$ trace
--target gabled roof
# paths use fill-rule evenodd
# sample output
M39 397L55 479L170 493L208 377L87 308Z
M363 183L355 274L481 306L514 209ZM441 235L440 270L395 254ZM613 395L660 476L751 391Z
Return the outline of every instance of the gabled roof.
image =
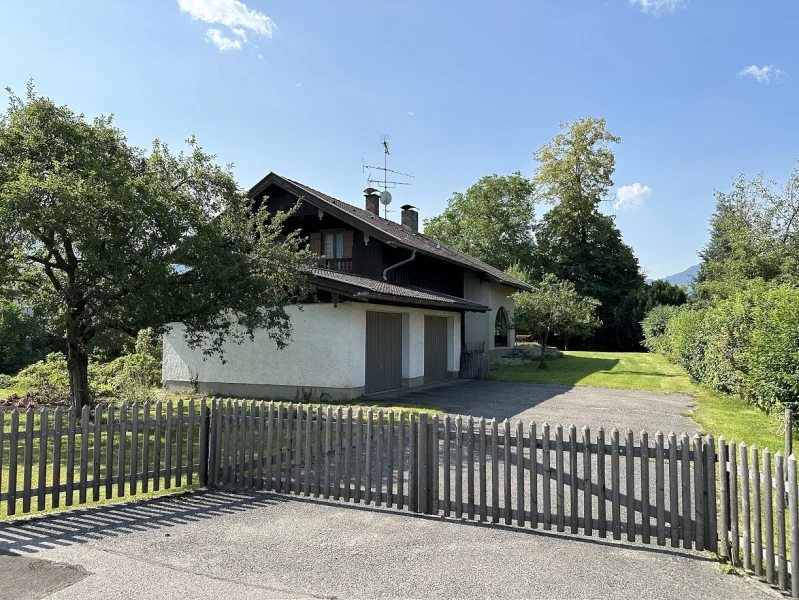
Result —
M443 260L480 273L488 280L522 290L529 290L531 287L500 270L461 251L457 250L423 234L412 230L400 224L378 216L364 209L352 205L327 195L305 185L271 172L249 191L249 196L254 197L273 184L277 185L300 197L319 208L392 246L414 249L421 253Z
M413 304L421 306L480 312L488 311L489 307L476 302L420 288L390 283L344 272L317 268L312 271L311 283L315 287L329 292L341 294L358 300L367 301L371 300L407 304Z

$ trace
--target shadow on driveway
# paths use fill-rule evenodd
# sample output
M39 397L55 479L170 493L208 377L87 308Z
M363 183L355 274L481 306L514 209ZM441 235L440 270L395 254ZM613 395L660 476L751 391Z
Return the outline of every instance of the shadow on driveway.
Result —
M601 426L608 431L614 427L622 431L630 429L636 433L645 430L651 433L661 430L666 434L672 431L678 435L684 432L691 436L699 431L699 426L686 415L692 412L694 400L689 394L670 394L657 392L561 385L516 383L487 380L457 380L448 384L409 389L375 396L369 400L387 404L427 407L455 415L459 414L490 419L544 423L568 425L573 424L580 428L587 424L594 430Z

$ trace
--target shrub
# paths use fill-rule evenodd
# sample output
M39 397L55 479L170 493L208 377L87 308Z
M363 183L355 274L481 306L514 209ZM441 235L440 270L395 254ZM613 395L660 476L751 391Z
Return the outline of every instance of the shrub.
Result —
M162 359L162 336L150 328L140 330L137 336L135 347L136 354L141 354L151 356L160 362Z
M671 352L671 339L667 332L667 327L670 320L680 313L682 309L677 306L663 305L659 305L650 310L641 323L644 338L641 344L651 352L660 354L665 356L669 356Z
M70 386L66 360L62 353L49 353L44 359L33 364L20 371L16 378L17 385L38 395L46 402L59 403L67 403L71 401Z
M706 332L707 338L704 361L704 381L708 386L717 391L745 396L747 392L747 368L745 356L750 344L750 339L753 329L753 315L763 296L763 287L759 289L750 289L742 291L730 299L721 301L706 310L708 325Z
M700 382L704 380L706 367L705 362L705 354L708 338L708 320L706 312L701 310L682 310L669 321L667 327L667 334L670 339L671 348L669 357L682 366L693 380Z
M161 363L153 357L145 354L132 354L120 357L107 364L99 366L92 380L99 393L106 395L117 395L128 386L136 385L149 388L160 384L161 374Z
M16 382L14 378L8 375L4 374L0 374L0 388L10 388L15 386Z
M795 406L799 400L799 288L784 285L765 293L760 303L754 312L754 324L749 347L744 357L748 370L748 395L755 404L767 411L780 406Z

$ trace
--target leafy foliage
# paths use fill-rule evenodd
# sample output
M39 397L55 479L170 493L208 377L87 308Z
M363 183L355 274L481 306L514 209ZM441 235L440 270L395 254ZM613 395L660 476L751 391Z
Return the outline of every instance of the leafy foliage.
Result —
M606 198L613 183L612 176L615 169L615 157L609 145L621 140L607 131L605 119L584 118L575 120L571 125L561 124L562 131L533 155L539 163L534 180L541 196L554 205L543 218L536 231L537 251L537 276L552 272L560 279L572 282L579 294L597 299L601 305L599 316L604 325L588 344L608 348L631 349L637 347L640 337L637 320L621 319L619 314L628 314L629 305L618 310L623 301L644 286L644 279L637 260L631 248L623 242L613 217L599 212L599 205Z
M135 345L135 354L144 355L152 357L160 363L162 359L163 352L162 343L162 336L151 328L145 328L138 332Z
M762 174L748 181L742 174L733 181L732 189L729 193L716 192L716 210L710 220L711 238L701 254L702 260L698 277L697 298L705 302L734 294L743 282L754 279L799 284L799 192L799 170L794 170L783 190L779 190L775 183L766 181Z
M681 311L680 307L671 305L659 305L651 309L646 315L642 322L643 338L642 345L650 351L666 356L670 356L672 352L671 343L671 339L667 333L667 329L669 322Z
M44 357L47 353L56 349L60 344L57 338L46 331L39 319L35 318L17 302L0 297L0 373L15 373L20 369Z
M187 151L175 154L157 139L148 153L133 146L107 116L88 121L81 115L38 96L30 84L25 100L10 93L10 106L0 121L0 229L8 234L0 239L0 286L11 287L35 312L65 334L71 394L78 407L89 400L88 365L90 352L116 331L132 336L145 327L162 334L173 322L182 322L188 345L221 355L225 341L241 342L261 328L281 347L288 342L292 329L284 307L306 294L306 272L314 261L296 234L282 236L283 214L270 219L265 211L253 209L233 178L231 167L219 167L192 136L187 142Z
M799 402L799 288L783 285L765 293L764 301L754 312L754 325L745 358L748 371L748 394L757 405L766 410L782 406L796 406Z
M30 365L18 373L15 379L15 383L24 390L28 390L47 398L49 402L58 403L65 403L70 401L70 382L66 359L62 353L55 352L49 354L42 360Z
M529 268L533 255L533 237L535 196L532 182L517 172L507 176L491 175L483 177L463 193L456 191L449 200L447 207L442 214L424 221L425 234L505 271L515 263Z
M585 335L600 324L594 313L599 303L594 299L579 295L572 283L560 280L552 274L547 274L533 291L514 294L515 303L514 326L518 332L535 334L541 345L540 368L546 368L544 348L545 350L550 333L563 335Z

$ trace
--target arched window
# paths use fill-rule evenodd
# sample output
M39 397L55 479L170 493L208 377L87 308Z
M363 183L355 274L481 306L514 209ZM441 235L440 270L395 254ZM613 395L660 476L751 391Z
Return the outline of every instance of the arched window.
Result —
M510 322L507 311L504 307L500 307L497 312L495 322L494 347L508 347L508 331L510 328Z

